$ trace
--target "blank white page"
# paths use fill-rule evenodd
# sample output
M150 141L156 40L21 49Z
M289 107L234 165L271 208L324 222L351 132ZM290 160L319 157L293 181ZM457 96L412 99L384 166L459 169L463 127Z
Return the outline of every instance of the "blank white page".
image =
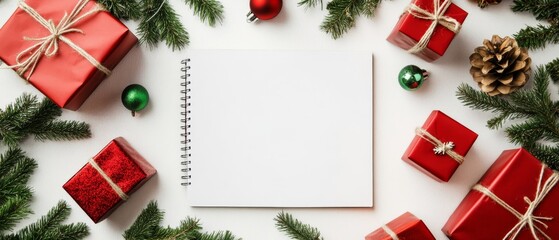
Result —
M189 59L190 103L190 166L191 184L187 189L189 205L205 207L373 207L373 57L370 52L291 51L245 50L190 50L187 55Z

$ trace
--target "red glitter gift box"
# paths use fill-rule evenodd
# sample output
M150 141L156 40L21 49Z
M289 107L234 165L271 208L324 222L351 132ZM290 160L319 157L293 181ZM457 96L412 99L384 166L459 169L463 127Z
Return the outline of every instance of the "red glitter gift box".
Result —
M434 110L430 115L422 127L416 129L416 135L402 157L403 160L425 173L436 180L441 181L448 182L456 170L463 161L465 156L477 138L477 134L440 111Z
M394 239L409 240L436 240L432 234L427 227L422 221L412 214L407 212L366 236L364 240L390 240Z
M60 107L76 111L101 82L138 41L128 28L94 1L84 0L26 0L18 2L18 8L0 30L0 59Z
M443 56L455 36L459 31L468 14L449 0L414 0L406 9L393 30L387 39L391 43L415 54L429 62L433 61Z
M76 174L62 186L95 223L99 222L105 218L121 204L135 191L154 175L157 171L135 150L134 150L124 138L120 137L114 139L103 149L76 173Z
M447 221L442 230L449 238L458 240L483 239L552 239L559 237L559 209L556 204L559 200L559 188L555 186L559 178L559 173L550 169L523 148L504 151L467 195Z

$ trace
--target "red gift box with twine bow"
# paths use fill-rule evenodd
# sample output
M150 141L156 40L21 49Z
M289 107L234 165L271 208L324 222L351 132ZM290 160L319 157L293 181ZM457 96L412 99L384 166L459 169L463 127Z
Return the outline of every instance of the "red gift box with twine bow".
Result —
M459 31L468 14L462 9L448 0L415 0L407 7L393 30L387 39L391 43L419 56L429 62L433 61L443 56L455 36Z
M416 128L415 136L402 157L403 160L438 181L448 182L458 167L462 164L465 156L477 138L477 134L455 120L440 111L434 110L429 116L421 128Z
M365 240L387 240L400 239L404 240L406 239L413 240L417 239L426 240L436 240L422 220L419 219L411 213L407 212L403 214L380 228L369 234L365 238Z
M502 153L462 201L441 230L451 239L461 240L480 239L515 239L520 240L531 239L535 240L544 239L556 239L559 234L559 208L556 204L559 200L559 189L556 185L559 180L559 173L550 169L523 148L503 151Z
M94 1L84 0L27 0L18 2L18 8L0 30L0 59L60 107L76 111L102 81L138 41L128 28Z
M62 186L95 223L99 222L108 216L121 204L128 199L130 195L140 187L156 173L155 169L134 149L130 145L124 138L120 137L114 139L103 149L76 173L76 174Z

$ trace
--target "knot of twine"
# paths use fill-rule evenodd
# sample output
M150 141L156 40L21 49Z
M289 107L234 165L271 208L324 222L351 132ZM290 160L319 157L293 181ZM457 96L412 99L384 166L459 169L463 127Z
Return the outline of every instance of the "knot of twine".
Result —
M125 201L129 198L127 194L109 177L93 159L89 159L89 163L104 179L111 187L114 191L121 199Z
M413 16L420 19L428 20L432 21L430 26L425 32L420 40L416 44L416 45L409 49L408 52L413 53L417 53L423 51L427 46L434 32L437 25L441 25L446 28L455 33L459 32L461 28L461 24L455 19L444 15L448 8L451 4L451 0L446 0L439 4L439 0L433 0L433 13L421 8L413 3L410 3L404 11L407 12Z
M392 239L393 240L400 240L396 233L391 229L387 226L386 225L382 225L381 227Z
M542 185L544 174L544 170L546 169L546 165L542 165L542 167L535 195L533 200L531 200L526 196L524 196L524 200L528 205L526 212L522 214L501 199L488 189L480 184L475 185L473 189L482 193L507 210L519 219L519 222L514 226L511 229L502 239L516 239L519 233L524 227L528 226L535 240L539 240L538 233L548 240L553 239L545 233L540 227L547 229L549 226L542 221L551 221L554 218L550 217L534 216L534 211L556 184L559 180L559 173L553 170L553 174ZM535 225L539 224L541 227Z
M416 128L416 135L434 145L433 152L438 155L447 155L460 164L462 164L464 160L464 157L454 151L453 149L456 145L452 142L443 142L434 136L424 129L420 127Z
M23 39L27 41L37 41L37 43L20 52L16 57L16 64L7 68L17 68L16 72L21 76L27 72L29 72L25 80L29 80L42 56L51 57L55 55L59 49L59 40L65 43L91 63L94 66L107 75L110 75L111 71L100 63L92 56L63 35L74 32L84 34L83 30L76 28L72 28L75 24L96 13L105 10L101 5L97 4L95 8L80 15L81 12L85 7L89 0L78 0L78 2L70 14L65 13L57 26L52 19L47 20L40 15L37 11L22 1L18 2L18 7L22 9L41 25L49 31L50 35L38 38L24 37Z

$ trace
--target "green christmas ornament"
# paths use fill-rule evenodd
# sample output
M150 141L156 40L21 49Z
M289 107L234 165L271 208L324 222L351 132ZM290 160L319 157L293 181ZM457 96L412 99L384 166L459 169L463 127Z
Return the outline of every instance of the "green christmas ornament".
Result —
M122 93L121 98L123 105L132 112L132 116L135 116L135 113L145 108L149 101L149 95L147 90L142 86L138 84L131 84L124 89Z
M400 86L406 90L412 91L415 90L420 87L423 83L428 77L428 72L414 65L407 65L400 70L398 77L398 79Z

